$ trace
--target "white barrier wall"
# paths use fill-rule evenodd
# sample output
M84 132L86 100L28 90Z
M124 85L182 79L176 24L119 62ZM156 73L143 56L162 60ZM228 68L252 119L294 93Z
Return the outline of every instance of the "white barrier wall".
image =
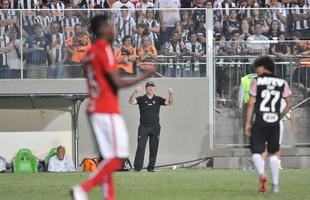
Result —
M9 161L12 159L21 148L27 148L31 150L33 154L41 159L45 159L51 148L57 147L59 145L64 145L68 155L72 155L72 141L71 118L70 113L65 111L49 110L10 110L0 110L0 156L2 156Z

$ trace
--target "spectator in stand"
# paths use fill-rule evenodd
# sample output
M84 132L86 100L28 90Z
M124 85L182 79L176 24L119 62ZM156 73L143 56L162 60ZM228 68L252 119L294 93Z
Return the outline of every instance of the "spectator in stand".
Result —
M195 26L195 25L191 16L192 16L189 10L183 10L179 13L181 13L181 21L177 23L176 29L179 33L181 36L181 41L186 42L188 41L188 34L192 31L199 28L199 26Z
M136 60L136 51L132 44L132 40L130 36L124 36L124 38L122 40L122 47L116 50L115 53L117 64L120 71L121 76L133 76L134 74L134 63Z
M8 43L10 43L9 36L8 38L5 34L1 34L0 37L0 78L3 79L10 78L10 69L8 65L8 53L14 48Z
M50 29L50 33L47 33L46 36L47 39L49 44L50 44L49 48L49 52L51 59L51 65L49 66L48 73L48 78L60 78L62 77L63 65L65 62L67 58L67 52L65 48L65 41L64 37L62 33L60 33L60 27L59 23L55 21L51 23Z
M146 16L145 20L142 20L142 24L143 23L148 25L148 29L150 32L151 39L153 44L158 49L160 49L159 38L160 26L159 22L155 19L154 12L151 7L148 7L146 11Z
M237 5L239 12L239 17L237 17L241 20L245 19L250 20L251 16L251 12L253 7L259 5L253 0L240 0L242 1L238 1L238 7Z
M132 17L131 16L129 12L128 7L124 6L122 6L121 9L123 9L119 12L121 12L121 16L117 17L114 24L118 35L117 34L117 39L121 42L125 35L131 36L131 37L135 34L136 30L136 24L134 18Z
M241 25L239 20L238 22L237 15L237 10L230 10L229 18L223 22L223 31L227 40L230 40L232 37L232 32L238 30L236 31L240 31Z
M160 39L160 44L164 44L169 41L173 32L175 31L176 24L180 21L180 16L179 9L177 9L181 7L180 1L178 0L173 1L169 0L157 0L156 5L157 8L161 9L159 12L160 26L161 30Z
M292 54L296 56L301 54L303 50L302 47L304 42L301 40L299 39L302 38L301 33L299 32L295 32L292 34L292 38L293 42L291 44L291 50Z
M64 13L65 5L62 1L56 0L50 0L49 8L51 9L51 14L53 22L54 21L60 22L64 17Z
M240 34L241 39L244 39L242 40L247 41L250 36L251 36L250 31L250 27L249 23L247 19L243 19L241 23L241 36Z
M141 45L138 51L139 61L139 67L138 72L140 73L145 71L146 67L156 64L157 56L157 51L155 47L152 43L151 39L148 35L144 35L142 38Z
M135 16L135 7L133 3L132 3L128 0L119 0L114 3L113 3L112 7L114 14L115 12L115 17L113 18L121 17L121 13L120 11L116 11L114 10L118 10L125 6L128 10L129 13L127 13L133 17Z
M273 20L270 25L270 26L267 36L269 39L270 40L278 40L279 38L280 33L281 33L280 29L280 25L279 21L275 20Z
M183 0L179 1L181 2L181 7L184 8L189 8L193 6L195 1L196 0Z
M254 34L255 32L254 28L257 23L261 24L262 27L261 28L262 33L267 33L269 29L269 27L265 19L264 20L262 13L261 15L261 10L258 9L260 7L256 7L259 5L257 3L255 7L256 8L258 8L256 9L251 9L251 18L249 19L250 31L251 34Z
M246 43L242 38L239 30L234 30L232 33L232 37L230 41L227 44L227 53L230 55L244 55L246 52L246 47L247 49Z
M81 8L92 9L99 8L103 8L105 7L104 2L105 4L105 0L80 0L76 6L74 7Z
M291 51L289 45L286 41L285 34L284 32L281 32L279 35L278 43L274 44L271 45L271 53L277 57L275 60L276 62L274 74L278 77L285 79L286 77L286 65L281 63L288 60L285 60L291 55ZM279 63L281 64L276 64Z
M183 77L199 77L201 76L200 71L200 62L201 58L204 54L204 51L202 45L197 41L198 37L197 38L197 33L193 31L189 33L189 41L185 44L187 56L191 56L191 59L186 62L186 65L183 70Z
M22 13L22 17L23 29L30 35L31 35L33 34L32 29L33 31L32 27L35 23L35 19L36 15L35 9L40 9L39 0L20 0L17 5L18 7L18 9L25 9Z
M221 16L221 20L228 20L229 18L229 13L230 9L235 8L236 8L236 4L230 0L225 0L221 1L218 1L214 3L214 8L215 8L219 9L217 11L218 14L216 14Z
M199 10L195 10L192 12L193 18L194 24L195 22L195 27L199 28L199 27L203 26L206 22L206 9L205 11L206 5L206 0L196 0L195 4L192 7L196 9L200 9ZM182 18L182 15L181 16Z
M20 33L19 29L15 26L9 30L9 37L11 50L7 53L8 65L10 69L11 73L9 74L11 74L10 78L21 78L21 72L20 74L21 64L21 47L22 45L20 37Z
M182 58L186 53L184 44L180 42L180 38L179 33L175 31L172 34L170 41L165 43L164 48L163 54L166 56L170 56L169 57L167 60L168 64L165 75L168 77L181 77L182 75L182 69L183 67L180 62Z
M154 3L153 3L148 0L140 0L140 2L136 4L137 12L138 13L142 12L140 13L145 16L146 16L146 11L152 9L150 8L154 8L155 7Z
M38 24L34 24L33 29L34 35L30 35L26 40L24 44L23 52L26 56L26 77L28 78L32 78L36 79L41 78L45 78L47 77L48 65L47 61L51 59L51 55L49 53L49 44L46 38L43 34L42 30L42 26Z
M75 64L81 64L81 61L85 56L87 52L91 47L91 41L88 32L85 31L80 24L76 24L74 28L74 36L69 38L66 42L66 47L68 55L67 57L70 63Z
M292 11L293 23L293 31L297 31L301 33L302 38L299 39L309 39L310 37L309 25L310 13L310 7L305 2L305 0L298 0L298 4L295 5Z
M286 31L290 34L292 33L293 29L293 22L292 11L291 9L294 5L292 1L293 0L281 0L282 9L285 9L286 13L286 19L287 17L285 28L286 26L286 28L285 32Z
M68 4L75 5L77 4L79 0L60 0L64 5ZM49 4L54 0L38 0L40 1L40 5L45 4Z
M14 10L10 10L9 7L10 7L9 0L1 0L0 18L0 35L4 35L8 31L15 25L17 25L17 18Z
M137 51L140 48L141 42L143 35L150 35L149 28L148 30L148 25L144 23L139 23L137 26L137 31L133 38L134 45ZM154 44L154 41L151 42Z
M249 53L252 55L261 55L268 54L269 52L269 43L263 41L268 41L268 39L266 36L262 35L263 30L263 25L259 23L256 23L254 27L254 35L250 36L248 39L249 43L248 45L249 49ZM261 41L263 42L260 42Z
M73 11L69 9L73 8L69 6L67 6L68 10L65 10L64 16L66 17L63 20L62 18L61 24L65 38L66 39L67 39L74 36L74 29L75 25L80 24L82 24L81 23L78 17L74 16Z
M57 154L49 159L48 171L51 172L71 172L75 171L74 165L72 159L65 155L65 147L63 146L59 146L57 149Z
M35 24L40 24L42 28L42 32L45 33L49 32L49 28L52 21L52 19L49 15L49 13L48 9L49 9L48 5L44 4L42 5L41 6L42 10L39 11L37 16L36 16L34 20L35 22Z
M285 30L286 32L286 28L285 24L287 23L287 14L285 9L283 9L283 7L281 3L276 0L271 0L270 3L270 9L266 10L265 13L265 17L264 17L266 20L268 25L271 25L272 21L278 21L280 26L280 31L284 32Z

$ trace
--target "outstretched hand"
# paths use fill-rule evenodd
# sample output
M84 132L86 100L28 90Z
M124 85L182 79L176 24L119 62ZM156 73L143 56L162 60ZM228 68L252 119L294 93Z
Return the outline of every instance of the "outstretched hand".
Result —
M136 95L137 94L141 91L141 87L136 87L135 90Z
M173 89L172 88L168 88L168 94L172 94L173 93Z

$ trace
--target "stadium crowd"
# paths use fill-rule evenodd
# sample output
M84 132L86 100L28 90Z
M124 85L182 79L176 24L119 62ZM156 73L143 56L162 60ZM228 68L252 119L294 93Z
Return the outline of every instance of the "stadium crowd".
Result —
M206 8L214 8L213 14L215 54L219 56L252 56L264 54L272 54L282 60L292 55L310 55L310 49L310 29L310 0L170 0L38 0L1 0L0 21L0 54L1 78L20 77L21 58L24 61L25 78L63 78L63 65L79 66L83 57L92 44L94 37L88 33L89 19L98 14L108 14L115 29L115 39L113 46L118 63L124 76L133 76L139 73L143 73L144 66L155 63L160 63L159 73L167 77L200 77L206 75L205 59L206 49ZM282 68L277 73L285 76L286 71ZM276 43L271 43L267 40L279 41ZM175 9L183 7L189 10ZM21 11L12 9L26 9ZM293 39L295 42L286 42ZM301 61L310 61L305 58ZM260 42L264 40L268 42Z

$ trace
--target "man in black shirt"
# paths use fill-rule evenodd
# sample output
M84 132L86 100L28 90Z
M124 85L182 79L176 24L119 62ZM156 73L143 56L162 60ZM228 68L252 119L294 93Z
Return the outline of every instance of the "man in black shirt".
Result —
M160 131L161 127L160 128L159 118L160 106L164 105L165 106L172 105L173 101L173 97L172 95L173 91L171 87L167 90L169 95L167 99L161 97L154 94L155 84L151 81L147 82L145 87L146 89L146 94L142 96L136 97L140 89L141 88L136 88L134 92L129 99L129 103L132 105L139 105L140 115L140 124L138 130L138 146L136 152L135 159L134 163L135 171L139 171L142 169L144 160L145 149L148 138L150 138L149 144L150 146L149 163L147 169L150 172L154 172L154 170L158 148Z
M269 156L269 161L272 177L272 192L276 193L279 192L278 183L279 185L279 147L280 123L281 118L285 116L287 112L291 109L292 103L291 97L292 93L286 81L274 76L274 62L270 57L266 56L265 57L261 57L255 60L254 64L256 73L259 74L257 78L253 79L249 93L250 97L248 104L246 118L245 134L250 137L250 142L252 154L252 159L260 178L260 186L259 191L263 193L266 191L266 186L267 178L265 175L265 163L263 154L264 154L267 145L267 149ZM286 106L281 113L280 107L281 101L282 97L286 102ZM252 125L253 115L254 113L254 121Z

